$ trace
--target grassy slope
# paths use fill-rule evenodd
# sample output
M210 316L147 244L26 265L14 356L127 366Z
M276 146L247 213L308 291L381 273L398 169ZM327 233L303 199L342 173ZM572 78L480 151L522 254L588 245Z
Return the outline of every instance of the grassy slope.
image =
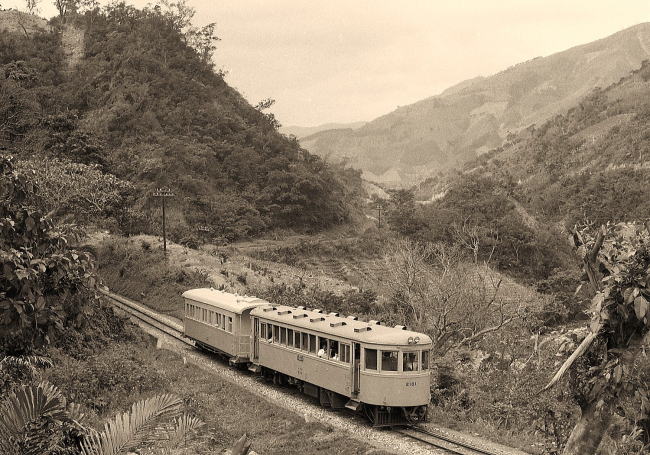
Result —
M96 425L118 412L126 410L136 400L160 393L171 393L183 398L187 412L198 417L207 425L199 433L198 444L190 443L189 448L196 454L215 453L230 446L245 432L253 441L253 449L260 453L293 453L298 454L321 453L366 453L370 447L339 433L335 438L326 436L333 430L317 423L306 424L302 418L284 409L260 399L249 392L194 365L187 363L177 354L157 349L154 341L143 335L133 335L128 340L112 342L94 355L75 359L60 350L54 353L55 367L46 371L46 378L62 389L71 400L83 405L85 412L91 416L91 422Z

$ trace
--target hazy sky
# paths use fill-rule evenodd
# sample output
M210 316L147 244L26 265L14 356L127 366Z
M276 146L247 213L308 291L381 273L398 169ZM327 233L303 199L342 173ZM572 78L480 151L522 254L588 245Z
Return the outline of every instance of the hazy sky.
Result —
M490 75L516 63L598 39L635 24L650 21L650 0L401 0L188 0L197 11L195 19L197 26L216 21L221 42L215 56L216 66L229 72L226 80L254 104L267 96L277 100L272 109L282 124L307 126L328 122L345 122L373 119L394 109L438 93L457 82L480 75ZM51 0L41 0L41 13L49 17L54 11ZM3 7L23 7L25 0L0 0ZM131 0L139 7L149 1Z

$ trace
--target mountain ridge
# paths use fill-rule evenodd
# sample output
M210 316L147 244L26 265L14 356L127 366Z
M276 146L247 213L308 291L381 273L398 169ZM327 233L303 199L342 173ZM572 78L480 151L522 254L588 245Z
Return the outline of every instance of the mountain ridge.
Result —
M650 57L650 23L641 23L592 42L575 46L563 51L544 57L538 57L512 66L491 76L481 76L459 83L438 94L399 108L375 119L357 130L332 130L320 132L302 139L301 144L310 151L331 160L342 160L362 170L366 179L394 186L409 186L439 171L457 167L481 154L501 145L509 135L522 130L533 124L540 124L557 114L564 113L597 87L606 87L640 66L642 61Z

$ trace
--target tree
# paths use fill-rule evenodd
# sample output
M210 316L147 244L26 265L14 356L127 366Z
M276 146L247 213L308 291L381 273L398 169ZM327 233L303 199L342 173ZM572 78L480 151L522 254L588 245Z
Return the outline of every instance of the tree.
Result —
M26 0L26 6L30 14L37 12L37 8L39 2L40 4L40 0Z
M392 300L396 310L401 314L402 324L410 325L431 335L436 351L443 353L450 349L475 342L490 334L498 331L513 321L517 315L518 307L500 297L501 278L486 265L480 266L468 263L460 245L432 244L421 244L408 240L400 240L390 247L385 258L390 274L386 282L392 292Z
M111 174L104 173L98 165L90 165L54 159L49 159L45 163L32 160L28 160L17 163L16 168L22 172L33 175L40 188L39 207L51 217L73 214L76 221L84 221L93 218L117 215L117 211L121 210L128 194L133 191L134 187L131 183L121 180Z
M59 18L64 19L72 13L76 12L79 4L79 0L55 0L53 2L59 13Z
M34 201L37 197L36 184L26 176L15 171L12 159L0 156L0 271L0 339L9 345L9 349L24 353L50 341L51 336L65 324L80 324L83 320L83 311L87 300L96 298L95 291L96 280L93 272L94 264L89 255L71 248L63 231L34 207Z
M650 324L650 231L646 225L635 223L620 223L613 226L604 226L595 231L587 227L574 232L574 239L578 253L582 260L586 286L590 286L594 296L592 300L590 332L557 372L545 389L552 387L574 365L571 371L575 389L575 396L581 409L581 416L570 435L563 453L567 455L584 455L595 454L610 424L613 411L627 397L632 397L643 414L650 412L650 392L647 385L630 380L647 344Z

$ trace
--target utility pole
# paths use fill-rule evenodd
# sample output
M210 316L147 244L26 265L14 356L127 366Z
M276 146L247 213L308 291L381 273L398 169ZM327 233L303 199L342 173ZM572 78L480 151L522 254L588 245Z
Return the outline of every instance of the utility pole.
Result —
M174 196L174 193L169 188L165 187L160 187L153 192L153 196L157 197L162 199L162 219L163 241L163 249L166 257L166 223L165 206L165 202L166 198L170 198Z

